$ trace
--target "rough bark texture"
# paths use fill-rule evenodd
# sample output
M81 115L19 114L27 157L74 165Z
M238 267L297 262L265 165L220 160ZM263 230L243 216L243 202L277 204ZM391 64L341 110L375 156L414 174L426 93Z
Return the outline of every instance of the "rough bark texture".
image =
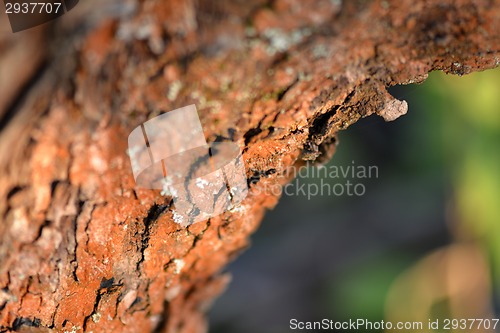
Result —
M459 75L500 65L500 2L486 0L428 1L355 1L243 0L227 1L193 0L119 2L86 1L52 24L13 35L0 41L0 112L2 128L0 150L0 331L139 332L206 332L205 310L228 282L228 275L221 273L225 265L248 245L248 237L258 226L265 211L276 204L278 197L259 193L258 188L281 181L278 175L288 166L327 155L336 142L335 134L361 118L376 113L390 121L406 111L406 104L395 100L385 91L387 86L425 81L428 72L437 69ZM129 131L160 112L195 103L208 141L229 139L242 147L251 192L240 207L208 221L183 228L172 221L171 200L157 191L136 189L126 151Z

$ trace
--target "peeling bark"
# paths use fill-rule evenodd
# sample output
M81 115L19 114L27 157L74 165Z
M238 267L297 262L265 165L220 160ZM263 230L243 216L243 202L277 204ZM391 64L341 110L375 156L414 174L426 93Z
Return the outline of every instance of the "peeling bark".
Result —
M221 293L230 279L222 268L248 246L248 237L256 230L264 213L277 203L277 197L258 190L284 180L281 176L286 168L306 160L331 158L337 133L363 117L376 113L391 121L406 112L405 102L395 100L386 90L388 86L422 82L433 69L460 75L500 65L500 3L488 0L426 1L340 1L320 0L313 2L289 0L263 1L149 1L120 3L120 10L112 10L113 3L86 2L49 26L40 27L0 41L1 92L0 111L2 128L0 140L0 331L61 332L206 332L204 313L214 298ZM196 103L208 141L231 140L241 145L251 192L238 209L184 229L173 221L170 198L155 191L135 188L126 148L129 131L149 119L164 111ZM13 42L28 53L30 45L45 46L31 62L18 57ZM4 72L4 67L18 70Z

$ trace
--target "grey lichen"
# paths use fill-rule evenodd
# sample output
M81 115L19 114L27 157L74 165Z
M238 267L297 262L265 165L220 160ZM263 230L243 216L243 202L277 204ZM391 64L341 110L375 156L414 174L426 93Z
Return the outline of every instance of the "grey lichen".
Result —
M378 111L378 115L380 115L386 121L393 121L400 117L401 116L406 114L408 110L408 105L406 101L401 101L396 99L392 99L385 103L384 107L380 110Z

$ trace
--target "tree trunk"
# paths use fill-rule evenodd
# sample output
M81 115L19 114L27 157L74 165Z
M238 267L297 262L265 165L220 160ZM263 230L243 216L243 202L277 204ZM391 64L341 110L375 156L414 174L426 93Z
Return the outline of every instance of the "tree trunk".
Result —
M338 132L365 116L377 114L391 121L406 112L406 103L395 100L385 91L387 86L422 82L433 69L460 75L500 65L500 3L488 0L426 1L358 1L240 0L104 1L88 0L50 24L14 34L5 32L0 43L0 123L0 331L68 332L206 332L204 313L212 300L222 292L230 278L221 270L248 245L248 236L255 231L266 209L274 207L279 195L262 190L286 181L282 171L302 161L331 156ZM160 113L195 103L208 141L232 140L242 148L250 194L238 208L186 228L173 221L171 197L160 195L160 191L136 188L127 151L127 137L134 128Z

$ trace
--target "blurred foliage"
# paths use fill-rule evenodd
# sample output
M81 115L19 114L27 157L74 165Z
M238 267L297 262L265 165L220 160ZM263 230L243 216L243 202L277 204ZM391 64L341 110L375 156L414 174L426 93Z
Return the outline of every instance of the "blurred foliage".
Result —
M363 262L359 262L351 263L350 268L343 274L337 280L335 284L331 286L328 296L330 301L329 308L332 310L331 317L340 320L358 319L358 318L376 321L384 318L384 312L385 300L392 283L401 272L409 266L416 258L408 257L396 252L387 252L382 255Z
M487 249L490 257L496 283L500 283L500 69L477 73L460 78L445 75L441 73L434 73L425 85L425 93L428 97L424 99L426 113L436 113L428 116L437 121L436 133L440 133L440 139L434 142L443 146L445 167L450 171L453 190L453 216L450 221L452 230L458 240L474 240Z
M449 135L444 136L443 141L446 150L452 151L457 158L450 167L453 172L453 184L455 188L458 238L463 239L474 238L488 250L490 257L496 283L500 283L500 74L497 70L473 74L463 78L458 81L442 75L436 77L429 89L429 93L434 98L436 107L443 109L448 105L448 111L453 111L456 117L448 117L442 131L450 131Z
M384 302L388 302L386 309L401 309L404 320L426 320L432 318L451 318L459 316L491 316L491 294L475 292L469 295L468 283L461 284L465 276L481 284L479 291L490 290L490 281L494 282L497 293L500 286L500 70L476 73L463 77L450 76L439 72L432 73L422 87L399 89L398 98L410 97L410 108L417 108L409 112L422 112L421 117L408 128L407 134L400 134L400 142L406 146L401 156L402 162L407 164L408 171L423 174L427 177L438 176L445 185L448 207L443 207L453 244L473 244L468 251L481 253L491 267L481 265L482 260L468 260L468 255L455 255L455 247L442 247L441 260L428 260L434 256L432 252L413 262L412 268L402 273L401 268L405 266L397 259L397 254L387 255L367 264L359 263L346 272L344 278L336 279L331 298L335 303L332 308L339 319L360 318L379 320L390 318L392 314L384 314ZM458 285L464 290L454 291L466 299L457 302L450 288ZM390 285L398 295L387 301ZM468 276L467 272L475 272L483 276ZM438 281L445 278L443 283L434 284L428 281ZM468 304L475 304L475 310L470 310Z
M490 281L500 288L500 69L460 77L447 75L439 72L432 73L424 84L418 87L410 86L398 89L395 95L399 98L410 97L410 111L420 113L407 128L406 132L397 134L396 151L400 152L400 170L392 169L393 177L403 183L406 177L421 177L428 183L434 180L443 184L448 207L442 207L449 229L452 243L440 249L421 254L419 259L409 253L387 252L360 262L353 263L341 273L332 279L329 296L330 316L339 320L362 318L374 321L390 318L397 321L398 315L394 318L391 308L401 309L401 320L420 320L425 322L435 318L492 317L492 300L499 297L491 294ZM361 164L368 162L367 155L358 149L359 145L348 138L348 132L340 144L342 148L331 163L347 165L350 159L355 159ZM464 276L483 285L470 296L470 285L461 282ZM422 284L422 281L435 281L446 278L452 272L452 276L446 282ZM468 244L465 251L458 251L452 244ZM450 293L450 285L458 285L463 289ZM441 252L441 260L429 260ZM390 292L400 293L388 300ZM471 255L475 255L475 260L469 260ZM482 259L491 264L485 266ZM384 166L385 171L392 166ZM474 271L477 275L467 274Z

